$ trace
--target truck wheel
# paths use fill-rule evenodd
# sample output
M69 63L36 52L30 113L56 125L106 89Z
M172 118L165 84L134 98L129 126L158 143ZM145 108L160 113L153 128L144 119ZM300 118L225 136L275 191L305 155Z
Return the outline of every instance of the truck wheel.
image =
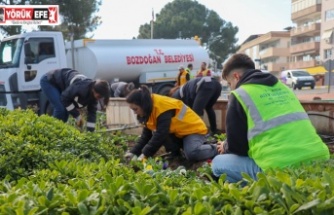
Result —
M50 116L54 115L53 114L53 107L49 102L47 105L44 113Z
M312 91L315 87L313 84L311 87Z
M301 90L302 88L303 87L298 87L298 90Z
M164 86L159 89L157 93L161 95L163 95L168 96L170 91L172 88L172 86L166 85L168 86Z

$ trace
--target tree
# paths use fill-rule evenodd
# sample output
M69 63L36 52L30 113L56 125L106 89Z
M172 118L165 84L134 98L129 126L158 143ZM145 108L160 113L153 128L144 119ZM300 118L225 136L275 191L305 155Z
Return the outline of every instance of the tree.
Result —
M0 26L0 31L3 36L6 36L18 34L21 32L22 28L22 26L18 26L20 25L16 26ZM1 0L0 3L2 5L23 5L25 4L25 0L20 0L22 1L16 0Z
M51 30L62 31L64 36L66 40L70 39L72 32L74 39L80 39L85 38L86 33L94 31L101 23L101 17L97 16L96 13L99 9L102 3L102 0L70 0L72 1L66 0L30 0L32 4L40 4L45 5L43 4L54 5L59 5L59 11L62 18L61 25L53 27L49 26L40 26L40 30Z
M64 38L68 40L70 39L72 32L74 39L78 39L85 38L86 33L94 31L101 22L101 18L96 15L103 0L39 0L30 0L30 5L59 5L59 11L61 18L61 25L57 26L39 26L39 30L44 30L59 31L63 32ZM26 0L9 0L11 4L24 4ZM7 31L3 26L0 30L5 30L4 34L11 35L14 33L11 31ZM13 32L16 34L21 32L21 27L19 32ZM1 2L7 2L5 0Z
M232 23L226 21L219 17L219 16L215 11L207 9L204 5L200 4L196 1L190 0L174 0L173 2L169 3L161 10L160 14L156 14L156 19L154 23L154 33L153 31L154 38L176 39L177 38L192 38L197 35L201 40L202 45L206 46L209 52L210 58L216 61L217 65L221 65L223 61L227 58L229 54L234 53L237 49L236 44L237 40L235 37L238 31L238 28L233 26ZM138 38L151 38L151 25L146 23L146 24L140 26Z

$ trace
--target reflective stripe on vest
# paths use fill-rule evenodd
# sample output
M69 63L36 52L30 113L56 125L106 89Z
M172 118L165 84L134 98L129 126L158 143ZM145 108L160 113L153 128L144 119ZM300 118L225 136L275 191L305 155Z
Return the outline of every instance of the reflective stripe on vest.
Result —
M71 79L70 84L70 85L73 84L74 81L78 79L82 80L88 78L86 76L79 74L77 75L76 75Z
M183 90L183 86L185 85L182 85L179 90L180 97L183 98L184 97Z
M185 115L187 110L187 106L184 104L183 104L182 108L178 116L179 121L180 120L184 120L183 119Z
M281 125L295 121L309 119L307 113L303 112L299 112L282 115L271 119L267 121L263 121L261 116L255 104L249 95L245 90L240 87L234 91L240 96L240 97L245 104L249 111L254 124L253 128L248 130L248 140L250 140L256 136L264 132Z

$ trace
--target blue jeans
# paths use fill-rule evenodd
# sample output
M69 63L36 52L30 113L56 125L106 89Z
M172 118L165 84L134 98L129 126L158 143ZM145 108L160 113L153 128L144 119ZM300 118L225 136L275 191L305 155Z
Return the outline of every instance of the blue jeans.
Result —
M43 92L46 96L53 107L53 117L54 117L63 121L63 122L67 122L69 115L66 109L62 103L61 100L61 93L59 89L48 80L47 75L45 75L41 78L40 82L41 88Z
M256 180L257 180L257 176L256 176L258 172L262 172L261 168L256 164L254 160L250 158L245 156L241 156L233 154L221 154L223 155L218 155L213 159L211 168L213 173L216 177L220 177L222 174L226 174L227 176L226 180L231 183L235 183L241 181L243 177L242 177L241 173L243 172L247 174L252 178Z
M205 135L197 134L192 134L183 138L183 150L188 161L203 161L209 159L211 159L217 155L218 153L216 145L206 144L204 144L206 141Z

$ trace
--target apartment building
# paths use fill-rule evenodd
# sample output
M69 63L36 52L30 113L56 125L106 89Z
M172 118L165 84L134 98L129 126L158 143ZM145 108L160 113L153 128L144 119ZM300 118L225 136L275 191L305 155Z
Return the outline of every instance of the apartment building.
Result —
M259 35L252 35L243 43L237 53L242 53L246 54L252 58L256 62L256 67L266 70L273 73L277 75L282 70L288 69L288 61L290 54L289 50L290 38L290 31L272 31L265 34Z
M291 11L291 18L292 22L296 25L291 31L290 61L289 68L292 69L299 69L301 68L309 70L312 73L324 73L325 71L323 67L321 66L322 64L320 53L321 36L321 28L322 6L322 2L325 0L292 0Z
M321 15L322 19L321 32L322 38L321 36L320 53L320 58L324 61L331 59L333 59L332 50L333 52L334 43L333 39L334 25L334 0L322 0L322 11Z

